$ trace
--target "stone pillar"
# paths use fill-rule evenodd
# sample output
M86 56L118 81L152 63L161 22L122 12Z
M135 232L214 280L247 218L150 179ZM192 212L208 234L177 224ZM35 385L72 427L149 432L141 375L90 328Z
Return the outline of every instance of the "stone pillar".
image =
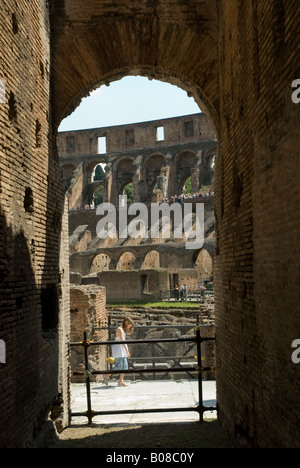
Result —
M157 185L157 186L160 191L161 189L164 198L167 197L168 189L168 178L164 175L160 175L156 177Z
M108 318L106 308L106 288L95 284L79 285L71 285L70 292L71 328L71 342L83 341L84 332L87 332L87 338L92 341L105 341L107 338L107 330L95 330L95 327L100 327L107 326ZM85 368L84 353L83 347L71 347L71 369L72 373L71 382L84 382L83 376L73 376L74 371L83 372ZM89 349L89 365L90 369L99 370L105 369L106 346L91 346ZM96 376L95 380L100 380Z

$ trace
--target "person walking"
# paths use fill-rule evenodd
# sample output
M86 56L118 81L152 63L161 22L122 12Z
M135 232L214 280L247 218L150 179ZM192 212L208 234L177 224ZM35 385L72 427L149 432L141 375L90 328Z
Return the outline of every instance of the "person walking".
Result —
M130 357L130 353L128 347L126 343L119 344L112 344L112 355L115 360L115 363L112 370L128 370L128 358ZM126 333L132 332L134 327L134 321L130 318L125 318L122 323L122 325L117 328L116 332L115 341L126 341ZM118 382L118 386L127 386L124 382L124 373L120 373L119 381ZM103 381L107 386L111 374L105 374Z

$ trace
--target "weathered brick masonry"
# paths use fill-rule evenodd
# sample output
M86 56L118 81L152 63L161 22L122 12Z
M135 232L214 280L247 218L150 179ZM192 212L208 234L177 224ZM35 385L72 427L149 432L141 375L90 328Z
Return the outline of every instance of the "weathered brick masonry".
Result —
M134 200L140 202L152 202L155 184L161 191L161 196L170 197L182 193L186 180L191 176L191 186L194 193L198 192L202 186L212 186L213 180L213 168L218 146L209 118L202 113L178 117L118 126L63 132L58 133L57 144L60 164L62 168L64 181L68 188L70 209L77 209L92 204L94 190L99 186L99 181L93 181L92 175L95 168L99 163L106 163L104 180L100 183L103 187L103 202L108 201L117 205L121 194L128 183L134 183ZM106 148L100 148L97 144L98 138L106 138ZM158 128L163 129L163 137L157 139Z
M43 1L2 0L0 7L0 34L1 78L6 84L5 103L0 105L0 182L1 186L0 231L1 316L0 336L7 344L7 365L0 364L1 418L1 445L16 447L30 444L54 399L61 393L67 410L67 367L65 357L69 330L66 287L68 268L60 251L67 231L62 220L64 200L58 172L58 161L51 148L59 124L92 88L130 74L147 76L177 84L194 96L201 108L212 120L220 144L215 176L215 196L218 242L215 259L215 286L217 342L217 387L221 421L234 437L244 437L259 447L299 447L300 391L300 367L291 361L293 339L300 338L299 282L299 107L292 102L292 81L300 77L299 57L300 47L299 0L213 0L189 2L165 0L158 2L137 1L51 0L50 17ZM52 22L50 39L49 16Z
M223 1L221 10L220 77L220 154L216 170L216 207L218 243L215 267L215 289L218 347L217 365L218 369L217 381L221 417L232 433L245 435L261 446L299 446L299 421L300 417L299 370L291 360L291 343L300 332L299 289L299 178L300 171L299 144L299 108L291 102L292 80L300 74L299 61L299 22L300 4L296 1L262 1Z
M50 96L50 40L49 13L45 2L20 0L16 1L2 0L0 6L0 78L5 84L4 102L0 104L0 315L0 338L6 342L6 364L0 364L0 389L1 399L0 446L17 447L28 446L37 435L53 402L61 395L68 402L68 368L65 361L67 351L64 347L68 333L68 318L69 299L66 287L68 280L68 249L63 248L68 238L68 229L63 220L64 200L58 167L58 160L52 151L51 110L49 106ZM66 425L66 413L60 416Z
M106 296L105 288L97 285L82 285L78 286L72 285L70 292L71 314L71 342L79 342L83 340L83 333L86 332L89 340L94 341L104 341L108 338L106 330L96 330L94 328L107 327ZM97 370L102 369L106 369L106 350L105 346L95 346L89 347L89 368ZM85 370L84 365L84 358L83 347L72 347L71 356L71 369L72 373L75 371L82 372ZM72 381L77 381L82 382L82 377L73 376Z

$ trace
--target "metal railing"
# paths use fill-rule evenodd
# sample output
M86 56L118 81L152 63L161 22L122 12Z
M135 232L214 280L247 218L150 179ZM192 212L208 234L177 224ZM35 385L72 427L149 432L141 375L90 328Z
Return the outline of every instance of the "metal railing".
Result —
M156 366L170 369L158 377L162 380L170 376L172 369L177 366L182 367L181 361L184 359L185 361L184 365L192 364L187 360L192 360L193 364L195 361L194 357L188 355L196 345L194 341L182 351L182 355L178 356L174 356L170 355L168 350L163 347L160 343L153 342L148 346L144 345L145 341L143 336L142 346L134 349L134 357L129 358L128 361L129 369L138 369L140 366L140 377L146 380L156 380L156 375L155 370ZM160 331L168 329L176 329L179 333L183 330L190 330L195 328L195 324L181 325L183 324L169 325L152 325L151 315L149 315L147 325L136 325L135 332L138 334L144 330L149 331L153 330ZM108 327L95 327L92 331L104 330L108 331L108 340L112 340L112 331L115 331L119 325L111 325L112 317L108 316ZM146 376L142 371L142 365L144 370L151 365L152 364L153 373L152 376L148 374ZM201 320L198 313L196 318L198 326L200 324L199 320ZM107 358L112 354L109 351L109 347L107 347ZM155 350L158 349L160 356L155 356ZM194 378L189 371L184 371L192 378Z
M187 295L180 295L180 292L178 292L174 290L169 290L161 291L161 301L172 302L195 302L195 303L199 302L203 302L205 297L207 296L212 297L214 296L214 292L213 288L208 287L204 292L199 290L193 291L189 291L188 290Z
M158 374L170 372L174 373L181 372L197 373L198 379L198 392L199 398L198 405L194 407L183 407L140 409L97 411L92 410L91 391L91 377L94 375L108 374L108 369L96 371L89 368L88 349L92 346L107 346L115 344L115 341L91 341L87 338L87 334L85 331L83 340L80 342L69 343L71 347L84 347L85 368L85 372L73 372L73 375L80 375L84 376L86 384L87 410L83 412L70 412L70 421L72 417L83 416L87 418L90 426L94 417L104 415L128 414L143 413L172 412L193 411L198 412L200 422L203 422L203 414L208 411L212 411L217 410L217 406L204 406L203 401L203 394L202 373L208 371L214 371L215 367L202 367L202 360L201 347L202 343L210 341L215 341L215 337L201 337L200 326L196 326L196 336L190 337L166 338L118 341L118 344L133 344L137 343L141 344L152 343L168 343L191 342L195 343L197 348L197 361L196 365L186 367L182 366L178 367L172 367L172 369L160 369L156 368L139 370L135 369L122 370L121 373L127 374L138 373L152 373L154 372ZM120 370L109 370L109 374L120 374Z

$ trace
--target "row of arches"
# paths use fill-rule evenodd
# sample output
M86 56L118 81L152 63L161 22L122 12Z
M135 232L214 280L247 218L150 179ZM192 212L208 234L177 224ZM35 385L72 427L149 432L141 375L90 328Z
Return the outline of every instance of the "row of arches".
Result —
M128 251L124 252L116 258L113 258L104 252L99 253L93 258L90 270L90 274L100 273L104 271L115 270L119 271L146 270L159 269L161 266L160 252L156 250L151 250L143 256L136 255L132 252ZM210 276L212 273L212 257L206 249L201 249L200 251L196 251L192 259L192 267L196 269L200 277Z
M111 259L108 254L103 253L97 254L93 260L91 268L90 273L96 273L104 271L113 270L119 270L126 271L138 269L156 269L160 267L160 257L158 251L153 250L147 253L146 253L144 257L139 257L135 255L131 252L125 252L120 255L118 259Z
M147 202L155 201L188 192L197 193L203 189L210 190L213 183L215 162L217 157L217 142L212 142L209 147L192 150L188 149L173 155L167 152L154 153L144 156L125 154L113 157L109 162L100 162L94 159L89 162L83 164L83 186L81 198L81 207L87 205L94 207L103 201L107 201L117 204L119 195L126 194L130 202L134 201ZM71 185L77 166L71 163L63 163L61 167L66 185ZM185 187L189 180L189 188Z

